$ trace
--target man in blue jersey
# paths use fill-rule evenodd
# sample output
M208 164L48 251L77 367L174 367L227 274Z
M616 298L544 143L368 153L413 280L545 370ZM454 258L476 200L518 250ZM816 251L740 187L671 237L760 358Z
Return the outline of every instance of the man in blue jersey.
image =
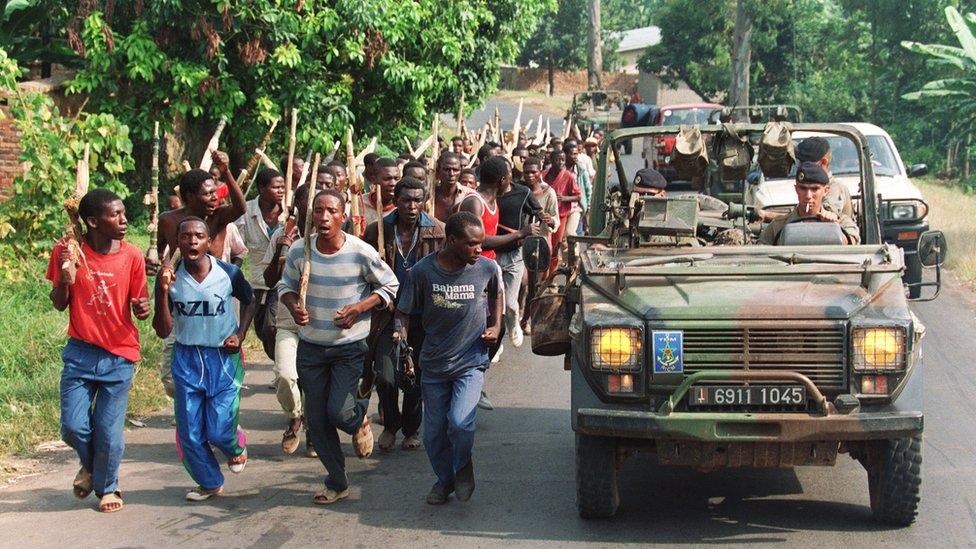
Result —
M172 356L172 370L175 388L174 405L177 428L177 451L181 461L198 486L186 494L187 501L203 501L221 493L224 478L210 446L218 448L227 456L229 469L236 474L243 470L247 460L245 433L238 424L240 390L244 373L239 350L255 311L252 290L240 269L208 254L211 239L208 226L201 218L187 217L177 225L177 239L182 260L175 266L165 262L157 279L153 325L158 336L165 339L173 332L175 340ZM241 302L239 325L233 310L232 297Z
M392 303L399 285L395 274L381 259L377 251L360 239L346 233L341 228L346 219L344 198L336 190L326 189L314 196L311 225L310 266L306 302L302 303L299 295L305 258L304 239L295 241L288 253L282 278L278 285L280 299L300 328L296 363L300 385L305 395L305 416L313 445L328 473L324 489L313 497L315 504L330 504L348 496L348 481L337 429L351 434L357 455L365 458L373 450L373 436L366 413L369 399L358 394L359 381L362 376L371 311L387 307Z
M504 297L500 268L495 262L482 256L482 246L485 236L481 220L475 214L463 211L450 216L445 228L446 238L444 247L438 252L424 258L415 264L398 302L396 315L402 327L398 337L409 338L409 315L419 315L425 332L420 358L422 395L424 411L424 444L437 480L425 500L432 505L444 504L453 491L459 501L468 501L475 488L472 458L476 411L489 361L488 348L498 340L504 309Z

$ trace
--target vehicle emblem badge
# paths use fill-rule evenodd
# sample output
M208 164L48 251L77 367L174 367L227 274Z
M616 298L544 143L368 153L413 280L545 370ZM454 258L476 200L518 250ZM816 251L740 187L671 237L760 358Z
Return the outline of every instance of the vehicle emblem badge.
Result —
M683 373L683 331L654 331L652 334L652 348L654 360L654 373Z

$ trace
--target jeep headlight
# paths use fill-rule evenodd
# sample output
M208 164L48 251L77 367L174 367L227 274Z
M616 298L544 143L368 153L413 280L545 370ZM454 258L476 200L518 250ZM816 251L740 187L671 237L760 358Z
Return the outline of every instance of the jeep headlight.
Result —
M905 328L878 328L855 328L852 335L853 365L855 371L876 370L892 371L905 369L906 365L905 344Z
M916 210L915 206L908 204L899 204L892 206L891 215L893 220L901 220L914 219L916 216Z
M927 214L927 207L924 202L916 200L910 200L906 201L892 202L889 209L889 218L893 221L905 221L918 220L924 218Z
M642 368L643 360L643 353L642 332L639 328L629 327L610 327L605 328L594 328L591 333L591 365L593 369L599 370L622 371L638 371Z

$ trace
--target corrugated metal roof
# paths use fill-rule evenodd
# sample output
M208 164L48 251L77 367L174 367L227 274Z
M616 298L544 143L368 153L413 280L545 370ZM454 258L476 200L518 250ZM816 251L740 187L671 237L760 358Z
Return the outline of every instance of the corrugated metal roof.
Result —
M621 38L617 50L618 53L642 49L658 44L661 39L660 27L652 26L640 28L614 33L615 37Z

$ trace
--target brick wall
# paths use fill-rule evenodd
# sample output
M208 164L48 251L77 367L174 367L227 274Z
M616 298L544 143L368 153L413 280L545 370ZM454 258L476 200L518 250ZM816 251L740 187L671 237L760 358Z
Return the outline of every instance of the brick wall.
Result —
M7 105L0 105L0 153L0 199L9 197L11 187L16 176L20 174L22 168L19 159L20 151L19 144L20 132L13 126Z
M529 90L543 93L547 93L548 81L548 71L543 67L533 68L505 66L500 69L499 88L510 90ZM588 86L586 70L568 71L557 70L554 74L554 86L556 94L570 94L577 91L586 90ZM638 78L636 74L623 72L603 72L603 88L608 89L618 90L628 95L635 90Z

